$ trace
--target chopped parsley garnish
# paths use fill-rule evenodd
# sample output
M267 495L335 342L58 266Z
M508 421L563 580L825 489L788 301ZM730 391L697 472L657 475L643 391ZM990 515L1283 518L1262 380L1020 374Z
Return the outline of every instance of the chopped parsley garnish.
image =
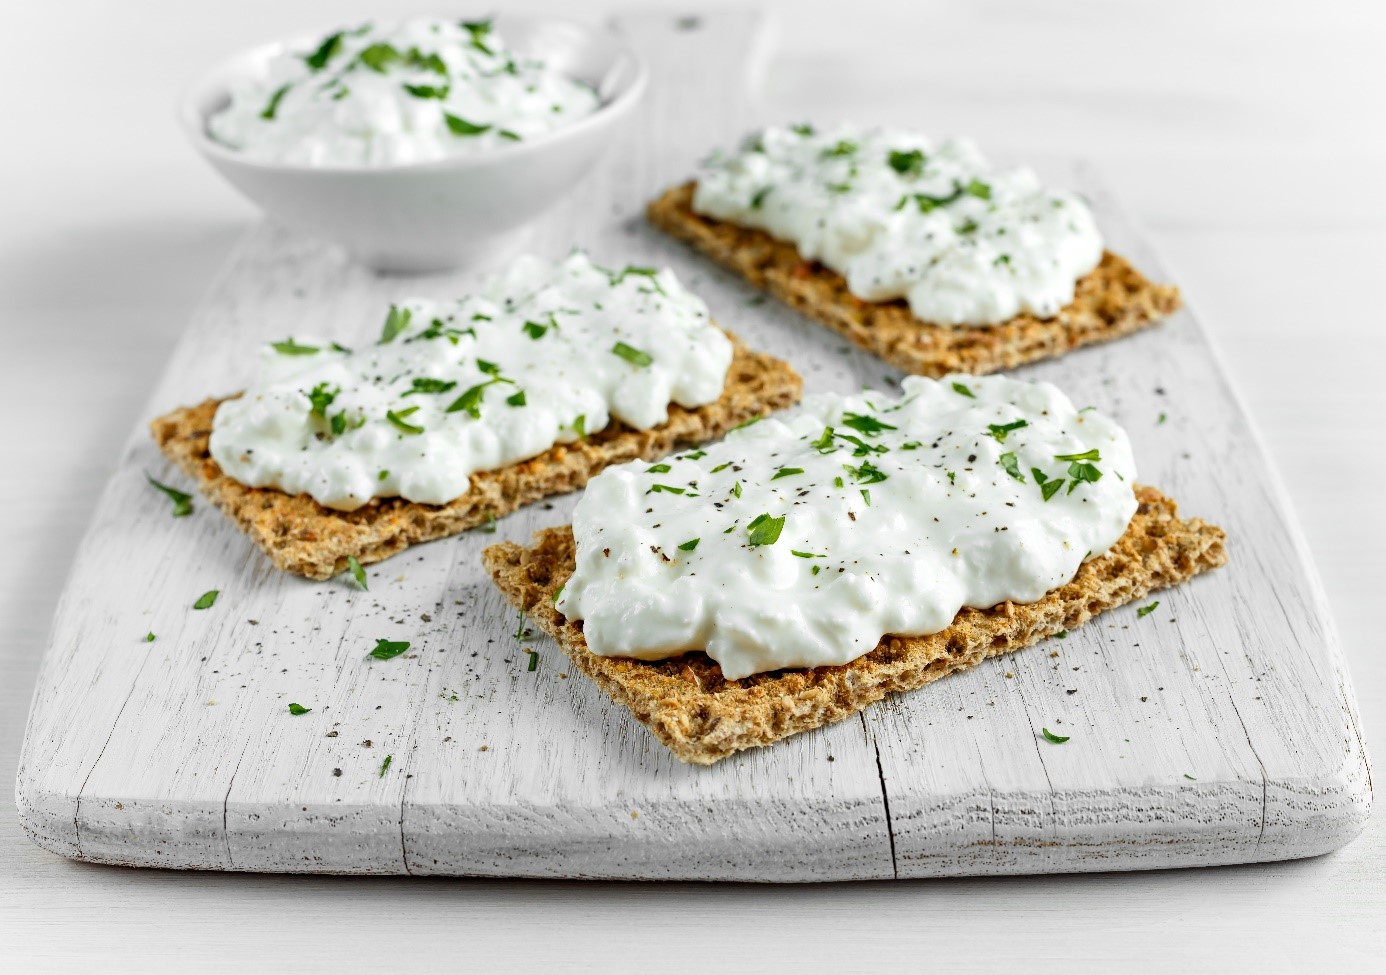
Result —
M370 69L383 74L388 65L401 59L399 51L390 44L383 42L377 42L363 49L358 55L358 61Z
M864 502L868 507L872 506L872 503L870 491L866 489L861 489L860 492Z
M757 416L740 423L733 427L729 432L734 432L751 426L761 421L764 417Z
M700 541L700 538L694 538L678 545L678 549L682 551L692 551L696 549Z
M647 353L618 340L612 348L612 353L636 366L643 367L653 364L653 358Z
M551 326L550 324L526 321L523 326L525 333L533 340L539 340L545 335Z
M976 398L972 390L967 386L959 382L952 382L952 388L955 392L970 398Z
M529 655L528 664L526 670L531 673L537 669L539 659L539 655L537 651L531 648L525 648L525 652Z
M1100 461L1101 459L1099 448L1094 448L1082 453L1078 453L1059 455L1055 455L1055 459L1061 461Z
M908 202L913 199L920 213L926 214L939 207L945 206L958 200L964 194L964 188L955 181L953 191L949 194L941 196L920 193L908 194L901 197L894 209L898 211L904 209Z
M328 383L324 382L315 386L310 392L304 393L310 403L310 413L321 418L326 418L326 411L340 391L340 387L331 390Z
M379 639L374 649L369 652L368 656L381 660L387 660L395 658L405 652L411 646L409 641L391 641L383 639Z
M575 418L571 426L572 429L580 441L587 442L588 436L585 428L586 418L585 413Z
M349 429L357 429L364 425L366 419L363 414L359 414L355 420L348 421L346 411L340 411L332 416L329 421L331 431L334 436L340 436Z
M869 444L856 436L845 434L836 434L836 438L844 441L854 446L853 456L859 457L874 453L881 454L888 452L889 448L880 444Z
M921 173L925 162L925 154L920 150L916 149L908 151L893 150L889 153L888 160L889 165L894 171L903 176L916 176Z
M193 511L192 496L162 483L154 479L146 471L146 478L148 483L167 496L173 504L172 517L184 517Z
M731 462L725 462L717 466L712 469L710 473L717 473L731 466Z
M476 361L477 368L485 374L494 376L500 374L501 368L498 364L479 358Z
M767 513L757 516L748 526L749 539L748 544L752 547L774 544L779 538L785 522L785 516L773 517Z
M668 493L682 495L686 493L686 489L682 487L672 486L660 483L656 483L648 489L646 493Z
M489 387L498 383L508 383L511 382L498 376L468 388L446 408L445 413L465 412L474 419L480 419L480 412L485 390Z
M382 482L388 479L389 475L389 469L381 469L378 474L378 480Z
M806 559L819 558L825 558L826 554L800 551L791 549L791 554L794 556Z
M265 107L260 114L260 117L265 120L274 120L278 107L284 96L288 93L292 86L291 84L285 84L274 91Z
M526 404L526 395L524 390L520 390L515 393L507 397L506 402L510 407L524 407Z
M739 498L742 496L742 489L740 481L736 481L733 486L732 493L734 497Z
M791 131L802 137L809 137L813 135L815 130L811 124L799 123L790 126Z
M382 329L382 335L377 344L387 344L395 338L408 326L412 313L409 309L391 305Z
M1065 482L1064 478L1049 479L1039 468L1032 468L1031 472L1036 483L1040 486L1043 500L1047 502L1060 490Z
M317 354L320 350L319 346L299 345L294 339L290 338L279 342L272 343L272 347L278 354L299 356Z
M482 125L473 123L450 113L444 113L445 121L449 130L453 135L462 136L477 136L490 130L492 126L488 124Z
M1004 443L1009 433L1015 430L1021 429L1029 426L1028 421L1022 419L1006 424L989 424L988 428L990 435L994 437L998 442Z
M668 473L671 469L670 465L666 463L658 463L646 469L645 473L650 474Z
M771 478L772 481L784 477L792 476L804 473L804 469L796 467L780 467Z
M390 755L386 755L382 763L379 773L379 777L383 778L388 770L392 762L393 757L391 753Z
M495 516L492 512L487 512L486 519L481 525L477 526L475 530L488 534L494 534L497 530L497 521Z
M750 208L754 210L761 209L763 203L773 188L772 186L766 186L756 191L751 198L750 203Z
M417 435L425 432L423 427L407 422L407 418L418 411L419 407L415 406L398 412L394 411L387 411L386 418L393 426L404 434Z
M297 703L290 703L287 708L291 714L297 716L312 712L312 708L307 708Z
M1137 618L1143 618L1156 610L1160 604L1158 600L1145 606L1138 608L1137 613Z
M822 453L828 453L833 452L836 448L834 441L835 432L833 427L827 425L819 439L810 443L810 446Z
M325 68L328 63L341 49L344 32L339 31L326 37L312 54L302 57L310 71L316 72Z
M454 381L446 381L428 377L419 377L412 379L411 388L401 395L406 396L417 394L440 394L450 391L458 384Z
M472 46L483 53L490 55L494 55L493 51L485 44L484 39L491 32L492 21L488 18L477 21L460 21L458 25L469 33Z
M507 129L500 129L497 134L500 138L516 142L522 141L522 136L515 132Z
M1011 256L1004 252L996 257L993 262L993 266L1000 266L1005 265L1009 266L1011 263Z
M1020 471L1017 456L1014 452L1005 452L998 457L998 461L1004 470L1013 478L1023 483L1026 479Z
M968 218L961 224L955 228L955 232L961 235L971 234L977 230L979 225L975 220Z
M864 461L859 467L854 468L849 465L842 465L852 475L857 483L878 483L887 479L888 475L881 471L868 461Z
M849 156L855 154L858 149L858 145L853 141L844 139L839 141L833 146L822 151L821 156L824 158L833 158Z
M1045 740L1051 743L1060 744L1069 741L1071 736L1062 736L1054 734L1046 728L1042 728L1042 734Z
M653 267L629 265L611 275L610 283L613 287L620 284L630 275L653 278L658 275L660 269Z
M348 555L348 568L356 582L362 590L368 590L367 576L365 571L358 559L353 555Z
M992 194L991 185L973 178L964 189L965 193L976 198L990 201Z
M210 608L216 601L219 595L219 590L211 590L206 592L196 600L192 607L194 610L204 610Z
M155 634L150 630L143 639L143 642L150 643L154 642L156 638Z
M450 92L450 86L445 84L439 86L406 84L402 85L406 92L415 97L423 99L446 99Z
M692 460L700 459L706 455L706 451L700 449L681 455L681 459Z
M1167 414L1164 412L1160 412L1157 419L1157 425L1163 425L1167 420Z
M1068 493L1072 493L1081 482L1095 483L1101 479L1103 473L1091 463L1072 462L1067 470L1071 479L1068 488Z
M874 417L852 413L844 413L843 420L844 425L868 435L877 435L886 430L897 430L897 427L878 420Z

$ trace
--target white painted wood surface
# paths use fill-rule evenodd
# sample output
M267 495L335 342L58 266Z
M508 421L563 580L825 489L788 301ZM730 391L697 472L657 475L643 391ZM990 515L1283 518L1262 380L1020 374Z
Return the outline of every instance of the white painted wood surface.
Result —
M551 642L514 639L515 619L485 580L477 559L482 545L566 520L572 498L507 519L496 536L477 534L420 548L371 569L371 593L280 576L206 503L193 518L174 520L141 472L176 481L139 425L78 553L39 682L18 781L22 823L44 847L100 863L228 870L802 881L1207 865L1314 855L1340 846L1360 830L1370 802L1366 757L1339 646L1316 579L1262 452L1189 311L1157 331L1026 371L1114 414L1131 429L1144 478L1230 531L1231 566L1161 597L1160 610L1137 623L1133 608L1108 614L1069 637L873 708L855 720L705 769L683 767L566 663ZM721 14L685 30L663 15L624 22L656 70L636 137L534 237L532 249L555 256L579 241L605 263L669 261L708 298L716 315L752 343L793 360L814 390L890 382L892 371L697 260L644 226L639 209L657 190L684 177L699 154L735 139L751 120L742 108L757 33L744 15ZM326 249L263 226L245 238L183 339L146 415L240 387L256 343L294 330L352 342L375 332L383 307L406 294L456 295L466 278L384 279L347 265ZM1056 162L1044 168L1092 196L1112 246L1156 278L1168 276L1089 170ZM409 655L386 663L365 656L377 637L413 641ZM190 603L212 587L223 592L212 610L192 611ZM1041 725L1073 736L1063 747L1039 739ZM527 673L522 645L539 649L543 666ZM314 709L291 717L290 700Z
M1378 371L1386 340L1361 284L1375 279L1386 244L1386 128L1363 123L1379 116L1386 64L1377 54L1386 7L1343 0L1225 0L1215 5L1189 0L1021 0L853 3L850 24L834 0L765 0L777 22L764 90L769 118L859 118L976 135L984 144L1028 156L1038 147L1091 158L1136 214L1217 343L1291 496L1339 624L1371 753L1379 757L1386 711L1386 657L1378 653L1385 519L1375 518L1386 457L1373 449L1386 401ZM1373 971L1386 951L1386 825L1378 811L1358 838L1328 857L1212 869L795 885L280 875L119 869L69 861L31 843L13 811L0 817L0 970L27 972L247 972L291 965L296 972L392 971L627 972L705 970L714 957L747 972L984 969L1032 973ZM24 150L0 154L0 411L40 419L1 426L0 508L23 515L0 521L0 771L12 777L54 608L100 493L195 307L253 214L183 143L170 115L175 88L206 61L277 35L320 27L324 9L308 0L252 0L212 7L147 0L137 18L119 6L57 0L10 10L15 36L62 37L71 70L52 71L51 45L16 45L0 63L0 103ZM524 0L577 19L597 23L624 0ZM378 16L379 0L340 0L328 18ZM1326 172L1353 192L1292 192L1320 184ZM1353 354L1306 355L1306 326L1318 344ZM1059 39L1081 55L1056 59L1046 46ZM957 40L920 54L924 35ZM682 14L682 0L650 0ZM80 103L83 125L63 124Z

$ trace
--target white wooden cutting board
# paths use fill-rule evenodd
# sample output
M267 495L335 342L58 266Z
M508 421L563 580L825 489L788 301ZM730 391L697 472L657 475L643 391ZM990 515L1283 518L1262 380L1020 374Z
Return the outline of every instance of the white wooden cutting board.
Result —
M295 331L353 341L376 335L387 303L413 293L446 298L465 292L468 277L380 278L266 224L242 241L181 341L101 500L58 609L33 704L18 780L19 815L38 844L69 857L112 864L229 870L798 881L1175 867L1303 857L1334 849L1356 835L1370 809L1370 774L1350 684L1324 597L1275 475L1200 326L1188 310L1151 332L1024 371L1114 415L1131 431L1143 478L1229 531L1230 565L1171 592L1143 619L1128 606L1067 636L869 708L861 717L705 768L683 766L567 663L548 639L516 639L516 619L482 575L481 547L568 520L572 497L507 518L497 531L433 543L371 568L369 593L341 579L319 584L281 575L206 502L178 520L142 473L187 486L157 454L144 422L167 409L238 389L249 377L256 343ZM747 103L761 32L752 15L725 13L692 20L646 15L620 23L652 63L652 88L629 137L532 239L531 250L554 257L581 243L603 263L670 263L702 293L721 322L800 368L811 391L896 382L894 372L652 232L640 217L644 200L688 175L702 153L735 140L756 118ZM1090 195L1111 245L1157 280L1169 275L1089 171L1070 162L1046 173ZM379 637L412 641L408 655L380 662L366 654ZM211 610L190 608L202 592L222 590ZM1044 741L1042 726L1072 737L1062 746ZM313 709L292 717L290 701Z

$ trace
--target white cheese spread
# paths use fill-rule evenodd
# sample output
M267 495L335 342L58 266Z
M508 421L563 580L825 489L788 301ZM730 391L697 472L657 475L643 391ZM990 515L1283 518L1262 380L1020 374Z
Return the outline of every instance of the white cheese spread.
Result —
M366 27L332 34L310 49L280 53L269 62L266 75L234 85L229 106L208 120L210 136L257 159L312 166L378 166L435 160L539 137L596 111L601 101L591 86L567 77L540 61L511 52L489 21L461 22L417 18L388 28Z
M264 347L260 380L240 396L218 406L210 439L210 453L226 474L245 485L307 494L330 509L354 510L376 497L398 496L420 503L444 504L468 492L470 474L536 456L558 443L569 443L603 429L614 419L639 430L665 423L670 401L691 409L719 399L732 357L731 342L710 319L706 306L667 270L638 267L607 271L576 252L556 264L523 257L472 296L448 304L412 299L391 307L380 341L356 351L301 335Z
M972 142L959 139L936 144L913 132L840 126L820 132L808 126L765 129L734 155L711 157L698 179L692 209L703 215L757 229L794 244L802 256L842 274L854 296L875 302L904 298L917 318L941 326L982 326L1003 322L1021 313L1049 319L1073 300L1075 283L1099 264L1104 246L1089 208L1074 194L1047 189L1029 169L998 170L990 166Z
M1133 489L1135 468L1128 437L1117 424L1092 410L1079 410L1052 384L955 375L940 381L906 377L901 398L879 393L812 397L786 419L768 418L734 432L722 443L668 457L657 464L636 462L608 469L590 482L575 511L576 569L555 603L562 614L582 620L587 647L599 655L657 659L704 649L730 680L781 668L844 664L872 650L885 634L922 635L946 629L962 606L986 608L1007 600L1030 603L1072 579L1085 559L1100 555L1122 536L1137 507Z

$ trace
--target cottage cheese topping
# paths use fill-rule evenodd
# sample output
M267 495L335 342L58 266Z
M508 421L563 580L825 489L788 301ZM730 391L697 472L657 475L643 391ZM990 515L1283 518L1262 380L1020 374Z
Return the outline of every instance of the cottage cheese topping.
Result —
M575 511L576 569L556 603L561 613L583 620L586 643L595 654L655 659L703 648L731 679L781 668L844 664L873 649L884 634L917 635L944 630L962 606L985 608L1006 600L1030 603L1073 578L1084 559L1102 554L1123 534L1137 507L1133 489L1135 467L1127 435L1114 422L1091 410L1078 411L1054 385L950 375L941 381L907 377L900 399L879 393L811 398L789 419L766 419L731 434L723 443L669 457L657 464L637 462L609 469L591 481Z
M538 137L596 111L601 101L592 87L566 77L540 61L512 53L488 21L466 22L414 19L392 27L366 27L331 34L311 49L281 53L269 63L267 76L248 80L232 89L230 106L209 120L212 137L257 159L314 166L377 166L435 160Z
M497 468L602 430L614 419L641 430L666 422L669 402L692 408L718 399L733 355L729 340L710 320L706 306L667 270L633 267L608 272L577 252L556 265L524 257L474 295L449 304L412 299L392 307L379 342L356 351L300 335L265 347L260 382L218 408L210 440L211 454L226 474L246 485L307 494L331 509L354 510L375 497L399 496L412 501L440 505L467 493L472 472Z
M807 126L766 129L733 156L710 159L698 182L692 208L701 214L755 228L795 244L800 254L844 275L853 294L870 302L906 298L915 316L933 324L981 326L1002 322L1023 312L1049 319L1073 300L1075 282L1099 264L1104 247L1089 208L1073 194L1046 189L1030 169L994 170L971 141L959 139L935 144L921 135L901 131L840 126L820 133Z

